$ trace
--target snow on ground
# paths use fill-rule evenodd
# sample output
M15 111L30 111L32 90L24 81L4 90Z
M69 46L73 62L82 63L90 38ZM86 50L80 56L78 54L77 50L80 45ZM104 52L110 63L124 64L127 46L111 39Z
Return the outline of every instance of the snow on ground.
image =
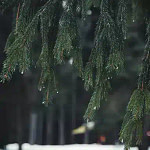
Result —
M67 145L62 146L58 145L53 145L45 146L37 145L23 144L22 147L23 150L124 150L124 146L120 145L106 145L90 144L83 144ZM18 144L10 144L6 146L6 150L18 150ZM138 148L134 147L136 148L131 148L131 150L138 150Z

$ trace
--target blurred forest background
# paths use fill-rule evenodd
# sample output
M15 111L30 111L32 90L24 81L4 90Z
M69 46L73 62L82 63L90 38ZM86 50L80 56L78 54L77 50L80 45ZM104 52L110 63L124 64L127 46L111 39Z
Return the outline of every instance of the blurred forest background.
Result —
M102 144L114 144L118 143L119 132L130 96L133 90L136 88L138 75L140 68L145 42L145 27L144 20L140 19L129 25L129 33L126 41L125 58L125 70L117 77L111 81L112 87L108 101L102 104L101 108L97 113L95 117L95 128L87 133L79 135L72 135L72 130L79 127L84 123L83 116L89 102L91 94L90 92L86 92L83 87L83 81L77 75L71 64L71 59L67 61L65 65L58 66L55 68L59 81L59 90L53 99L49 107L42 106L42 94L37 88L39 76L39 72L34 63L31 70L22 75L15 73L12 80L8 83L0 84L0 146L2 147L7 144L12 143L18 143L20 144L25 143L45 145L52 144L61 144L86 143L99 143L101 139L100 137L105 136L107 140ZM93 45L95 27L98 17L99 12L94 8L87 12L89 15L84 24L79 19L81 38L81 45L83 49L83 57L84 63L86 63ZM7 38L13 27L12 17L13 19L14 15L12 10L4 14L0 14L0 68L5 58L5 55L3 51ZM144 143L147 146L150 141L146 133L150 128L149 118L145 118ZM39 40L37 36L37 40L34 44L34 52L32 55L36 61L40 48Z

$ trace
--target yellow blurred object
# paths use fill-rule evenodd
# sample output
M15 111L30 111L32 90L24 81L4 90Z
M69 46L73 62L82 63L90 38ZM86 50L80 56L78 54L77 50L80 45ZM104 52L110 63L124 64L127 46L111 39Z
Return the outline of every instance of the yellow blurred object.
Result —
M82 134L86 132L86 126L82 126L78 127L78 128L73 130L72 133L73 135Z
M79 127L73 130L72 133L74 135L81 134L83 134L87 131L85 130L89 130L89 131L94 129L95 125L95 122L87 122L89 123L85 123Z

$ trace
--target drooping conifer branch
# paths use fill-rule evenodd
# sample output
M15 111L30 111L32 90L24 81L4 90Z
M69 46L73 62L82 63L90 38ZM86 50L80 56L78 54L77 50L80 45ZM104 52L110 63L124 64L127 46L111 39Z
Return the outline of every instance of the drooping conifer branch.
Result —
M118 27L122 30L121 34L122 33L124 34L119 36L123 36L125 40L127 38L128 24L128 14L129 16L128 10L129 4L129 0L120 0L118 3L118 8L117 21Z
M72 58L74 67L76 68L79 74L85 80L84 85L86 90L92 89L93 93L86 112L84 118L88 120L93 119L95 112L101 107L101 101L106 100L111 89L110 80L114 75L118 75L120 71L122 71L124 67L124 60L123 55L125 40L127 38L128 24L130 19L135 20L136 16L129 14L129 9L133 8L133 15L139 2L140 1L132 0L133 1L125 0L112 0L114 1L106 0L45 0L41 1L33 0L2 0L0 3L0 10L3 12L11 7L16 7L16 25L8 38L5 48L6 55L7 57L3 65L3 69L1 75L2 82L12 79L11 78L17 67L22 74L29 69L32 64L32 59L30 55L32 48L32 44L37 36L40 36L41 52L37 63L41 70L41 75L39 83L39 90L43 92L44 96L43 103L47 106L49 103L51 98L57 91L56 83L57 81L55 75L54 66L67 62L65 60ZM124 141L126 150L131 146L133 141L136 140L136 144L140 144L142 139L143 118L145 114L150 114L150 95L149 93L150 87L150 23L148 19L147 34L148 38L143 61L142 70L139 78L138 87L132 94L127 110L127 113L124 119L120 136L120 139ZM87 11L92 7L97 7L100 11L100 13L95 33L94 47L91 52L91 55L83 72L82 57L82 51L80 45L79 27L77 20L77 13L81 13L81 20L85 21L87 17ZM52 31L56 34L56 38L50 38ZM142 7L145 6L142 0ZM59 5L60 9L57 9Z
M112 78L112 74L117 74L122 70L124 65L123 52L124 36L120 37L120 33L125 34L127 28L123 21L118 25L118 23L112 12L116 12L113 8L113 3L108 0L103 0L101 1L100 10L100 14L99 19L97 24L95 40L95 45L91 53L89 60L85 69L84 80L85 78L85 89L89 89L90 87L94 89L94 92L89 104L86 112L84 118L90 120L88 119L93 119L94 113L94 112L100 108L101 101L107 99L109 90L110 90L110 81L108 81ZM118 27L120 27L121 25L121 29L118 33ZM126 13L124 10L122 13ZM126 17L126 14L122 15ZM96 68L96 72L94 71Z
M76 1L74 0L70 0L72 1L64 1L63 7L64 9L61 17L59 23L59 28L56 43L54 49L54 57L56 61L56 64L60 64L65 62L65 58L70 57L72 57L74 66L76 67L80 75L82 74L82 54L80 46L79 30L77 22L76 9Z
M138 145L142 143L143 132L144 118L144 117L147 113L149 116L150 112L150 85L149 87L150 79L150 38L150 21L148 18L146 34L147 34L147 43L145 47L145 49L142 67L141 72L139 76L138 87L133 93L130 99L130 101L127 108L127 112L125 116L124 120L120 134L120 140L124 142L122 143L125 143L125 148L128 150L132 145L134 141Z
M39 7L35 9L33 5L34 0L27 0L22 3L19 0L18 9L16 15L17 20L16 21L16 27L10 35L7 41L5 49L7 56L6 60L4 61L3 70L1 74L2 82L4 82L11 79L13 73L17 67L22 74L27 70L28 70L31 64L30 55L31 50L32 52L32 44L36 36L40 33L41 37L42 44L42 48L40 56L38 61L38 65L41 69L41 75L39 85L39 90L43 91L45 97L43 103L48 104L50 99L56 92L56 79L53 67L56 65L66 61L66 58L73 57L73 64L78 71L81 77L82 71L82 57L80 45L79 31L77 22L76 9L76 1L74 0L68 1L64 1L66 5L62 5L62 1L54 0L49 0ZM58 5L55 5L56 2L63 8L59 10L63 12L59 21L59 26L57 38L55 44L51 43L49 40L49 34L52 27L53 21L55 22L56 18L56 12Z

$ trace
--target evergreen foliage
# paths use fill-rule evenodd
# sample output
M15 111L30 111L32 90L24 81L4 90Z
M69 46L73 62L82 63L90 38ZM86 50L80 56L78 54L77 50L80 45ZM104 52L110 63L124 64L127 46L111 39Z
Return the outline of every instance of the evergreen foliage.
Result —
M150 114L150 89L149 85L150 75L150 54L149 56L150 48L150 21L148 18L147 23L147 31L146 29L147 37L147 43L145 47L145 49L142 67L141 72L139 76L138 87L133 93L131 97L130 101L127 108L127 112L125 117L124 120L120 134L120 139L121 141L122 139L126 146L126 149L129 149L131 145L132 147L133 142L136 142L137 145L141 144L142 140L143 132L144 116Z
M123 22L119 24L117 22L114 16L115 11L113 6L109 0L103 0L101 1L100 10L100 16L97 24L95 40L95 45L92 51L90 56L89 61L85 69L85 73L84 77L85 81L85 88L88 89L92 86L95 89L87 110L85 115L84 118L87 119L93 119L94 114L90 116L92 109L94 109L93 110L92 114L95 112L95 109L92 108L98 108L97 109L100 107L100 101L105 100L107 99L109 88L110 90L110 81L109 81L112 77L112 75L117 74L123 69L124 65L123 52L123 48L124 40L122 35L124 34L124 31L122 27L120 31L117 29L121 27L119 26L123 26ZM93 84L93 79L94 69L92 68L96 68L96 73L94 82Z
M124 57L125 41L127 37L128 29L128 25L130 22L135 20L139 11L136 11L138 6L141 12L145 6L143 0L141 5L139 1L131 0L133 1L125 0L112 0L114 1L106 0L47 0L38 1L36 0L2 0L0 3L0 8L1 12L5 12L8 8L15 8L16 18L16 25L8 38L5 48L5 52L7 56L6 60L4 62L1 77L2 82L12 79L11 78L17 67L22 74L32 66L32 59L30 55L32 51L32 45L36 37L40 35L41 52L37 63L41 70L41 75L39 83L39 90L43 92L43 104L48 105L53 95L57 93L57 79L55 73L54 66L67 62L65 60L72 58L74 67L77 69L79 76L84 79L84 85L86 90L92 89L93 93L86 112L84 118L88 120L93 119L95 112L101 107L101 102L107 100L111 86L110 81L112 77L117 75L124 69ZM129 149L135 141L137 145L141 143L143 132L143 119L145 115L150 113L150 33L150 22L147 18L147 43L145 49L144 57L138 84L138 88L134 91L129 103L120 134L120 138L125 144L125 149ZM84 22L87 16L87 11L93 7L97 7L100 13L95 33L94 47L92 48L88 63L83 68L82 59L82 50L80 45L80 41L78 19L80 19ZM143 13L146 17L148 12L147 6Z

